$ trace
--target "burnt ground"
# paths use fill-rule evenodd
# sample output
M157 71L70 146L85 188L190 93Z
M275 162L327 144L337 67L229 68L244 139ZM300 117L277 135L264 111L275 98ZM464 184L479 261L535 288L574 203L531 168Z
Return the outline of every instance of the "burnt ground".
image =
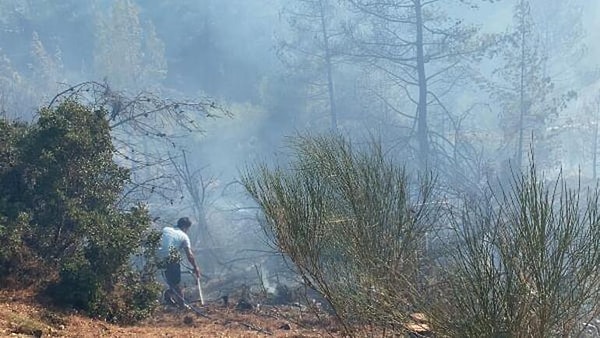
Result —
M232 300L226 305L221 301L214 301L201 308L201 316L190 310L180 310L165 306L161 306L158 312L152 317L134 326L120 326L87 317L74 311L52 309L39 303L34 296L33 291L0 291L0 337L29 337L33 336L54 337L328 337L337 337L341 336L333 320L324 312L312 311L297 305L259 305L253 304L252 308L241 309L239 301Z

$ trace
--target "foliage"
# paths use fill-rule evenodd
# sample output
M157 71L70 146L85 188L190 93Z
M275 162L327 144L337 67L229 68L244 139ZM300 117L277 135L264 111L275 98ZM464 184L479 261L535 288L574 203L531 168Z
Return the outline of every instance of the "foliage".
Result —
M15 68L15 67L9 58L5 55L0 55L0 116L5 118L12 109L24 109L25 103L31 99L31 93L29 90L27 81Z
M97 16L96 43L94 57L94 63L97 76L106 78L117 87L137 90L155 85L165 77L167 72L167 63L164 56L165 49L164 44L158 37L153 24L149 22L142 24L139 13L139 7L132 0L118 0L113 2L110 13L105 14L101 13Z
M500 127L503 133L503 147L514 162L516 167L521 168L523 159L527 152L527 140L531 141L539 158L547 159L546 168L553 165L552 161L557 145L552 133L548 132L547 127L565 107L568 102L576 97L576 93L571 90L561 95L557 92L554 82L548 72L548 53L541 40L542 34L537 28L534 22L529 0L521 0L514 6L513 23L514 27L506 34L501 54L501 66L494 70L488 90L492 98L498 101L500 109Z
M600 189L568 188L565 180L547 181L540 177L532 161L528 175L513 177L512 185L494 196L490 204L479 202L466 207L456 220L454 226L459 240L449 263L445 299L434 306L431 317L436 319L438 328L453 336L486 337L496 336L529 337L578 336L584 328L583 323L588 323L599 314L600 279L596 269L600 261L600 210L598 206Z
M29 215L16 207L9 200L8 195L4 194L5 189L21 189L13 168L18 165L20 161L20 151L18 144L25 136L27 129L24 125L10 122L5 120L0 120L0 188L3 192L0 196L0 240L2 244L0 247L0 276L5 277L9 275L13 275L15 279L21 279L21 275L29 272L27 267L19 263L31 257L31 252L23 244L23 237L26 227L29 222ZM7 216L12 213L12 219Z
M550 183L540 177L532 159L529 174L514 173L512 184L490 192L492 198L466 199L448 206L446 213L441 213L432 200L435 183L425 179L419 189L412 189L408 175L398 164L387 158L376 142L365 148L357 147L340 137L299 137L293 144L294 151L289 167L268 168L264 163L247 170L242 178L245 187L264 212L263 228L277 246L295 265L306 283L323 295L348 331L359 330L366 322L380 328L400 328L414 310L425 313L437 334L460 337L523 336L547 337L565 334L577 336L600 312L600 280L596 268L600 262L600 186L586 191L579 187L572 190L562 178Z
M291 72L296 74L297 78L306 82L307 89L313 93L309 102L317 106L316 109L325 110L329 116L330 122L329 127L333 130L337 130L337 114L334 81L334 71L336 60L340 57L339 37L343 35L336 18L336 13L338 9L331 0L300 0L292 3L284 11L293 34L279 42L278 55ZM314 104L318 101L325 102Z
M115 150L112 144L108 121L101 110L93 111L77 102L66 100L54 108L42 109L36 123L29 125L17 125L3 121L0 127L7 131L1 143L0 189L1 241L0 260L3 264L0 276L4 280L20 276L20 284L36 283L48 286L49 295L60 304L76 307L111 320L131 320L141 317L142 313L152 308L150 299L156 299L156 286L153 279L144 274L145 280L137 282L138 293L126 296L141 298L134 302L123 303L123 307L106 311L97 304L105 304L122 290L130 288L136 272L131 269L130 258L144 243L150 216L142 205L125 212L117 209L116 204L129 177L128 170L117 165L113 159Z
M432 181L424 179L418 188L413 187L406 172L385 156L380 146L375 142L364 148L356 148L343 137L298 137L293 143L294 154L290 167L270 169L264 164L248 170L243 177L243 184L265 213L264 229L273 236L274 244L295 264L305 281L325 297L343 324L349 329L352 323L369 322L385 326L402 324L415 302L414 296L422 284L419 266L425 264L423 239L433 223L428 202L432 197Z
M64 66L61 57L61 51L57 48L54 54L49 53L44 45L37 32L33 32L32 37L31 49L32 63L32 75L31 82L37 92L43 95L49 95L58 89L58 82L64 81Z
M405 144L416 147L414 156L424 170L435 162L436 150L446 151L454 145L443 137L448 131L435 127L433 117L438 116L443 120L456 121L456 112L450 108L447 96L458 88L463 90L468 87L471 61L478 61L495 41L495 37L481 34L480 29L464 20L452 17L452 11L467 11L483 1L457 1L453 9L451 0L443 5L441 1L408 0L389 1L349 0L349 4L356 17L347 29L352 48L347 54L360 61L381 75L369 89L375 91L378 101L395 115L394 119L402 121L401 128L410 140ZM385 85L381 86L383 80Z

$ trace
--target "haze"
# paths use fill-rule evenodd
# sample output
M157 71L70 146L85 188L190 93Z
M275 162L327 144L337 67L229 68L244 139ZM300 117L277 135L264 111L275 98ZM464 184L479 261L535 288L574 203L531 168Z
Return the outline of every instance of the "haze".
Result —
M221 248L219 262L241 255L259 266L265 262L254 212L237 181L240 168L259 160L271 161L286 151L286 137L305 132L317 133L336 132L357 140L375 136L392 153L416 170L439 169L443 182L474 194L490 180L509 175L512 167L524 167L532 148L542 171L597 179L598 127L600 116L600 2L585 0L479 1L432 0L422 14L426 24L422 44L425 55L419 55L410 11L402 7L410 1L320 0L185 0L158 1L140 0L1 0L0 11L0 109L5 116L28 121L34 119L36 110L65 88L84 81L106 82L113 89L134 95L142 90L166 98L213 100L231 112L231 117L201 120L202 133L190 133L177 138L176 153L184 149L188 166L199 175L206 198L196 212L188 190L182 189L181 198L166 204L153 197L147 200L162 223L170 223L185 212L206 223L210 240L195 235L199 248Z

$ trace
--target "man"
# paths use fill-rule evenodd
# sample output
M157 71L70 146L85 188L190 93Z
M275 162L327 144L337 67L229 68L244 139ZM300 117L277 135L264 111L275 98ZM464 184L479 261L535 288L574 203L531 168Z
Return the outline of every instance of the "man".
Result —
M189 237L187 233L192 224L188 217L183 217L178 220L176 227L167 227L163 228L161 238L161 244L158 253L158 258L165 262L165 277L168 285L177 295L177 303L183 307L183 292L180 286L181 278L181 269L180 264L182 251L186 255L189 262L192 266L195 277L199 279L200 273L191 249L191 245Z

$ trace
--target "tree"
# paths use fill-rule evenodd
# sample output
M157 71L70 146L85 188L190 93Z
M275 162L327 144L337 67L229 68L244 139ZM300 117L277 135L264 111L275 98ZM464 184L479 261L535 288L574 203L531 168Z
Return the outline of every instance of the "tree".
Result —
M139 205L125 211L119 209L118 202L129 178L129 171L114 161L115 149L112 142L108 120L101 110L93 110L77 102L66 100L56 107L41 109L38 120L33 125L18 125L3 121L0 125L5 132L1 143L0 198L0 242L10 250L0 250L2 265L0 279L20 277L22 286L32 283L49 286L49 295L61 305L73 306L109 320L124 322L134 321L149 314L158 295L151 265L141 270L132 270L129 259L146 243L146 233L150 220L145 206ZM114 299L114 293L129 290L123 295L126 305Z
M133 0L115 0L109 14L99 14L97 18L96 41L94 59L95 74L101 78L106 78L111 85L124 90L136 91L152 87L166 77L167 65L164 55L164 43L157 37L154 26L150 21L142 25L139 13L139 9Z
M34 32L32 37L31 52L33 61L31 65L32 71L32 75L30 81L34 92L39 93L40 97L36 101L41 102L47 100L49 95L58 91L61 82L65 82L64 75L64 66L61 57L61 52L58 48L54 54L49 53L42 42L38 33Z
M92 10L89 2L85 3L69 0L62 1L60 4L45 0L35 1L18 1L8 0L1 3L0 20L4 28L0 32L0 38L3 42L2 58L10 63L10 67L0 69L0 77L13 80L9 85L0 87L5 111L25 120L31 120L42 103L59 90L62 82L68 82L70 77L88 77L90 73L82 75L73 75L88 64L93 52L92 21L89 14Z
M214 241L210 233L208 226L208 219L207 210L210 206L209 200L210 188L213 178L203 175L203 169L194 170L189 162L185 152L183 150L180 163L171 157L171 162L176 172L178 177L183 185L185 193L189 200L193 216L197 224L193 227L196 228L189 234L192 246L202 243L204 247L208 247L210 241ZM203 271L207 271L206 267L203 267Z
M336 131L338 124L338 114L336 102L334 74L335 59L339 56L338 45L339 36L343 34L340 28L335 26L336 5L330 0L300 0L286 8L285 12L289 26L293 32L289 39L280 42L279 51L280 57L294 72L299 73L313 86L316 93L321 92L323 87L325 88L330 119L330 128ZM320 97L320 93L313 96ZM310 70L309 75L306 70Z
M600 107L600 95L595 98L593 105L590 109L595 118L591 124L593 126L592 147L592 170L593 174L592 177L594 180L598 177L597 173L598 163L598 153L600 152L599 141L600 108Z
M191 133L203 131L201 124L202 119L229 116L230 112L209 98L202 98L197 101L193 101L164 98L152 92L142 91L132 94L114 89L106 83L90 81L74 85L57 94L48 104L48 108L52 108L66 101L74 101L83 102L106 119L116 149L115 156L120 164L128 166L132 178L120 200L120 205L127 207L140 201L154 201L154 197L160 198L160 203L166 202L173 204L175 199L181 198L181 184L170 156L171 151L179 148L178 139Z
M502 50L501 56L504 64L495 70L490 89L492 97L500 103L502 111L500 117L501 128L503 132L503 144L507 148L516 168L522 168L523 158L528 150L527 143L531 137L536 154L542 158L551 159L546 138L550 136L545 129L551 119L556 117L559 110L565 105L567 101L575 96L575 92L569 92L562 97L555 94L554 84L546 71L547 56L539 41L539 36L532 18L529 1L521 0L515 5L513 18L514 26L506 36L506 44Z
M29 89L28 91L28 80L16 69L11 61L6 55L2 54L0 57L0 115L4 118L11 117L9 118L18 117L9 115L10 114L19 114L18 116L29 109L30 102L34 100L33 95Z
M590 86L589 88L585 88L578 93L577 103L569 109L570 114L565 114L560 126L553 126L552 129L554 129L564 137L565 150L562 156L565 162L577 163L577 167L569 169L578 171L585 178L590 178L595 181L598 177L598 166L600 165L598 157L600 153L600 92L596 86Z
M559 90L566 91L581 85L582 76L578 77L572 75L584 69L588 70L584 76L590 76L589 67L580 67L586 60L586 56L590 56L584 41L586 33L583 20L589 2L581 0L555 0L545 1L533 0L530 5L533 19L537 28L541 47L547 55L548 59L546 71L552 78Z
M58 48L54 54L48 52L41 39L38 33L34 31L31 37L31 41L28 62L28 71L23 70L13 63L7 55L2 55L0 61L0 109L6 114L7 112L18 113L20 118L30 119L28 115L38 108L36 105L42 101L50 93L55 93L59 87L59 82L64 80L62 76L64 73L60 50Z
M440 1L407 0L387 1L349 0L361 19L351 28L349 33L355 48L351 55L367 62L389 79L402 95L395 92L393 96L405 98L401 100L388 102L398 114L410 122L408 134L410 139L415 135L420 166L424 168L433 160L431 140L434 135L429 126L431 108L435 107L441 115L452 113L444 101L444 96L451 92L467 73L467 60L483 52L489 41L478 38L478 30L474 27L449 17L444 11ZM456 2L460 6L468 2Z

